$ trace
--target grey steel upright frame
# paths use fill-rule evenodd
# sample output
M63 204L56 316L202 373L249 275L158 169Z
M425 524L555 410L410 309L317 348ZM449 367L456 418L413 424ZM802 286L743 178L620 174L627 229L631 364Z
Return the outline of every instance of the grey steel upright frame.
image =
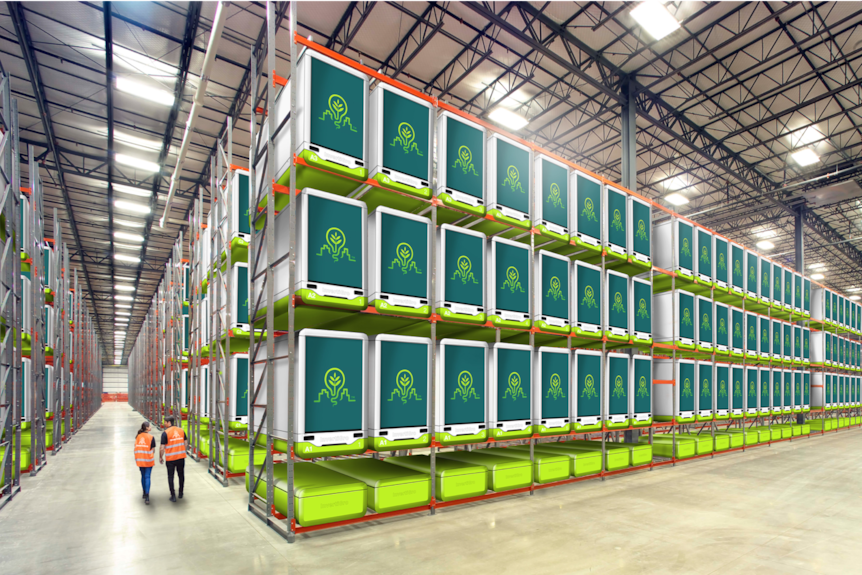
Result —
M31 256L31 310L24 313L30 313L33 325L31 332L31 376L30 380L31 410L30 418L31 426L31 476L36 475L47 462L46 429L46 419L47 399L44 392L46 388L45 375L45 352L44 348L46 331L45 296L44 288L46 271L44 264L44 231L42 187L38 164L35 161L33 146L28 146L29 177L31 206L29 215L31 232L28 252Z
M0 443L3 453L0 463L0 473L4 477L0 487L0 509L20 491L20 468L21 428L20 419L22 394L21 383L21 321L20 312L22 283L20 276L20 262L18 242L20 226L19 218L20 182L17 100L11 97L10 78L9 74L1 74L0 79L0 115L4 128L0 145L0 211L5 219L5 238L0 259L0 316L6 320L5 329L0 337L0 413L3 435Z
M64 322L66 303L66 292L63 262L64 245L62 239L62 229L59 223L57 208L53 208L54 247L50 256L52 261L49 287L54 290L53 337L50 343L53 350L53 402L51 408L54 425L53 434L53 446L52 455L56 455L62 447L62 422L62 413L65 408L63 392L64 384L63 360L65 335Z
M201 281L200 274L201 264L200 260L202 256L200 233L202 203L199 198L195 203L189 218L189 242L190 250L188 284L186 288L189 298L189 366L186 379L186 385L188 386L187 425L189 444L189 456L195 460L199 460L200 449L201 385L202 359L201 340L201 322L202 300L200 291Z
M169 335L168 341L170 350L166 361L169 372L171 399L170 404L171 412L179 421L181 417L182 389L182 366L183 356L182 352L183 314L182 283L183 279L182 260L182 249L183 235L181 230L178 239L173 248L173 255L166 268L168 292L167 304L170 318L168 325Z

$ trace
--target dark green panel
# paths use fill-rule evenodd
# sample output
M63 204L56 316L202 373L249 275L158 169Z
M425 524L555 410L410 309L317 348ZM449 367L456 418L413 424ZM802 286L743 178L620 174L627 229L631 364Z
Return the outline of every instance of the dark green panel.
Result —
M693 363L681 363L678 365L679 373L679 380L677 383L679 386L679 412L694 412L694 401L695 387L697 382L695 371L695 367Z
M832 321L832 311L831 296L829 292L825 291L823 296L824 300L825 314L825 319Z
M634 357L634 387L635 385L634 410L635 414L651 412L651 396L652 382L651 361Z
M651 256L651 248L650 244L651 230L651 218L650 207L634 200L631 204L632 214L632 225L635 226L633 232L633 244L631 248L634 253L639 253L644 255Z
M744 326L744 318L743 311L731 307L731 322L733 331L732 334L732 344L733 348L742 350L744 349L745 337L743 332Z
M612 274L607 274L609 304L608 315L609 326L624 329L628 329L628 277L623 277Z
M569 229L568 218L568 170L543 158L541 162L542 175L541 190L542 214L545 219L566 229Z
M529 247L519 247L497 242L496 246L495 275L496 305L497 309L525 313L529 313Z
M311 336L305 339L305 432L310 433L340 431L362 429L362 410L364 359L364 346L361 340Z
M497 421L526 420L531 419L531 358L532 350L510 349L502 348L497 350Z
M744 261L744 250L739 246L732 244L730 249L731 255L731 265L732 269L731 278L731 285L739 290L744 290Z
M771 264L761 258L760 270L761 268L761 278L759 292L761 298L771 298L771 285L770 281L771 271Z
M772 326L772 354L776 355L780 355L782 351L781 324L778 320L771 320Z
M433 110L390 90L384 90L383 97L382 132L383 166L425 181L430 181L429 166L429 128L431 115Z
M732 409L739 410L744 409L744 388L743 384L744 376L744 372L742 367L732 367L731 369L733 397L732 402Z
M577 199L576 205L577 211L577 231L582 234L585 234L597 240L601 240L601 224L599 219L601 212L601 185L578 174L576 191Z
M794 372L794 405L798 406L802 405L802 373L797 371L798 372Z
M792 306L792 274L788 269L783 269L782 272L783 298L783 304L786 306Z
M446 146L447 151L446 182L447 187L478 198L484 198L484 134L480 129L445 115L447 137Z
M588 417L600 415L600 402L599 393L601 382L601 356L587 355L579 355L577 359L577 391L578 395L577 402L577 417Z
M752 314L747 314L746 321L746 350L750 352L758 352L757 316Z
M711 300L707 300L697 299L698 311L696 315L699 322L699 329L698 333L700 342L713 343L713 306Z
M746 408L753 410L757 408L758 404L757 386L758 376L758 372L757 368L750 368L746 368L747 398Z
M713 277L712 264L712 235L699 228L697 229L698 247L697 272L708 277Z
M312 58L311 67L310 111L310 143L357 158L363 158L366 85L363 80L316 58Z
M768 353L770 348L769 331L769 319L765 317L761 316L758 319L760 345L759 346L760 353Z
M782 302L782 285L783 277L781 265L774 263L772 265L772 285L773 283L772 298L774 302Z
M721 238L715 237L714 239L715 249L717 256L715 270L715 279L729 285L728 274L727 242Z
M386 429L391 428L427 426L428 355L428 344L403 342L383 341L380 344L380 428Z
M686 292L679 291L678 303L679 307L679 319L678 334L682 338L694 339L695 332L694 329L694 323L696 316L694 306L694 296Z
M716 399L716 408L720 410L725 410L729 409L728 396L728 391L729 369L727 366L717 365L715 377L717 382Z
M772 395L773 401L773 408L779 408L783 405L782 382L782 372L777 370L772 370L771 374L772 378L773 391Z
M715 305L715 309L716 335L716 344L728 347L730 346L729 333L728 307Z
M699 410L703 410L712 409L712 402L713 400L712 393L713 381L712 383L713 372L712 370L713 364L709 363L707 364L701 364L698 366L699 398Z
M586 323L597 325L601 325L601 271L576 264L577 281L578 289L578 306L577 304L578 315L576 319L577 322Z
M792 349L792 328L791 324L786 323L782 323L782 339L783 343L782 352L783 356L792 357L793 350Z
M678 228L678 265L684 269L693 270L693 256L692 252L693 246L693 230L691 225L679 219Z
M766 408L770 407L769 403L770 401L769 390L769 386L770 372L766 370L760 370L760 385L761 389L760 398L760 408Z
M747 286L748 290L756 294L758 293L758 281L757 277L758 263L758 257L754 254L746 252L745 256L746 262Z
M308 209L307 251L308 257L308 281L351 287L362 288L364 222L361 207L312 195L307 195Z
M783 405L785 408L792 407L792 372L786 370L783 374Z
M634 319L634 331L642 333L652 334L652 325L651 318L652 290L650 285L637 282L632 282L633 294L633 300L637 306L635 310Z
M497 203L509 208L525 213L530 213L529 194L529 189L531 181L530 172L530 152L520 148L501 139L497 139L496 147L497 151L496 166L496 189Z
M420 222L382 212L380 221L381 229L380 259L381 265L381 292L423 298L427 298L427 275L429 270L428 251L428 232L430 222Z
M249 177L246 173L237 172L238 177L237 180L238 205L241 216L238 223L238 232L244 234L250 234L250 212ZM188 282L188 271L185 278Z
M608 415L628 415L628 385L629 369L628 358L610 357L608 359Z
M542 419L559 418L568 418L570 401L568 396L570 392L569 369L570 356L566 354L545 352L541 354L541 402L542 410L541 415Z
M486 421L485 404L485 390L486 372L485 349L479 347L463 346L449 344L445 346L444 396L445 408L445 425L472 423L481 423Z
M626 194L607 188L606 198L608 203L606 212L607 216L608 243L625 248L627 245L627 233L626 229L627 219L627 198Z
M248 359L244 357L240 357L236 356L235 370L236 384L236 417L244 417L248 415L248 385L249 381L248 364ZM359 400L361 407L361 397Z
M250 322L248 314L249 308L248 279L248 267L239 265L235 267L237 278L236 289L237 313L237 317L233 319L234 323L246 324Z
M445 229L445 261L446 275L444 279L444 297L446 301L477 306L483 306L483 271L484 243L483 238L470 235L451 229Z
M798 358L802 358L802 329L798 326L793 326L793 357Z
M569 284L569 266L568 262L540 253L542 273L542 287L541 298L542 304L541 315L569 320L569 303L568 299L570 295Z
M803 292L804 312L810 312L811 280L805 277L803 280Z
M804 308L804 303L802 297L802 292L801 277L794 275L794 294L793 303L794 307L802 309Z

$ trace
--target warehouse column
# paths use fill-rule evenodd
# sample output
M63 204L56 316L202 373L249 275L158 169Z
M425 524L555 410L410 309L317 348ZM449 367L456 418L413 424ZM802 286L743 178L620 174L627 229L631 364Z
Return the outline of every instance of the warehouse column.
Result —
M622 89L627 98L622 106L621 119L622 128L621 133L621 162L622 186L632 191L636 191L636 175L637 171L636 166L637 161L636 148L636 106L634 94L634 83L625 78L622 84ZM640 430L624 431L624 440L628 443L637 443L640 434Z
M803 220L804 206L799 206L796 210L794 218L794 237L795 259L795 267L797 272L804 275L804 259L803 236ZM802 425L805 420L804 412L797 415L797 424ZM798 323L802 325L803 321Z

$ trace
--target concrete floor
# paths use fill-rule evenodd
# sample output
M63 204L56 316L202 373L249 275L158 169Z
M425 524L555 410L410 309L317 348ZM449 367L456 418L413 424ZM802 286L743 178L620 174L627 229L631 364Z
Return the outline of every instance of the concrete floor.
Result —
M862 534L862 483L859 478L862 455L862 434L855 430L776 445L647 472L543 490L536 493L442 510L435 517L409 516L301 536L291 546L246 511L246 493L239 479L226 489L207 476L205 465L187 460L185 499L175 505L168 501L165 466L156 466L149 508L141 501L139 473L133 462L132 441L142 419L125 404L106 404L36 478L23 478L23 492L0 513L0 573L206 573L212 575L258 573L376 573L652 573L765 573L859 573L858 549L851 542Z

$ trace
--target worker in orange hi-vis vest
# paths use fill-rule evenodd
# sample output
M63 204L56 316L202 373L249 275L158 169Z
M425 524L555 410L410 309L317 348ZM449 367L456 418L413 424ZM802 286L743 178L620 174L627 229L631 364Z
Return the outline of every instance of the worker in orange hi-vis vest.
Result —
M160 458L160 463L167 461L168 480L171 494L170 501L177 502L177 496L174 487L174 472L179 477L179 490L178 495L179 499L183 499L184 477L184 463L188 446L188 440L183 429L175 426L176 419L174 415L166 416L167 428L161 437Z
M151 473L155 463L155 451L156 443L154 437L149 433L150 425L148 422L144 422L138 432L136 438L134 451L135 461L141 473L141 480L145 504L149 505L149 494L151 483Z

